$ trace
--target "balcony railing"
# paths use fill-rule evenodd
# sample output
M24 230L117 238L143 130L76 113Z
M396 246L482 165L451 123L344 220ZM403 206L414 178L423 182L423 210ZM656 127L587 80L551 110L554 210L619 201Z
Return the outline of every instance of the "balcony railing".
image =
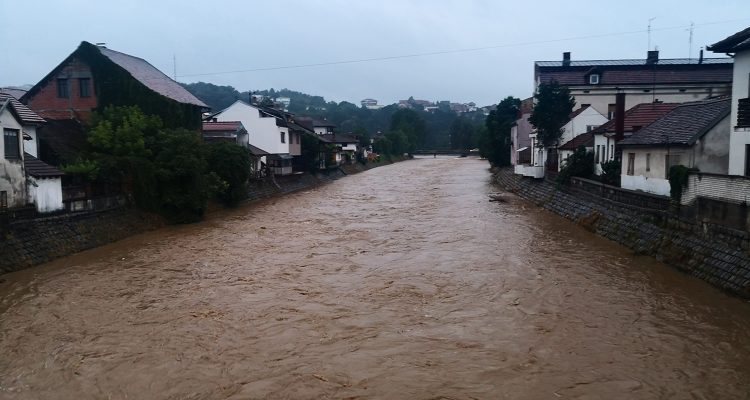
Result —
M750 98L745 98L743 99L739 99L738 104L737 123L736 127L741 128L746 128L750 127Z

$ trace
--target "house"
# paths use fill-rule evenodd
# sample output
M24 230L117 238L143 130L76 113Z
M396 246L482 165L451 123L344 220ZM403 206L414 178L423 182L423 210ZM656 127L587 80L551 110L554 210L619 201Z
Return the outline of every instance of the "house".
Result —
M750 176L750 27L707 47L712 52L733 54L734 64L731 105L728 174Z
M572 60L569 52L563 53L562 61L536 61L534 71L535 87L542 83L556 82L569 88L579 107L590 106L609 119L613 119L616 106L616 93L626 93L625 109L629 109L638 104L659 102L668 103L679 103L699 100L729 94L732 89L732 80L733 62L732 58L703 58L702 53L698 59L659 59L659 51L648 51L646 59L594 60Z
M334 145L336 149L330 156L332 157L331 162L337 165L348 164L355 162L358 149L359 141L357 138L351 135L339 134L324 134L319 137L326 143Z
M679 105L678 103L646 103L636 105L623 113L622 123L622 131L618 136L617 121L617 117L591 131L594 139L593 145L595 162L595 175L601 175L603 171L602 164L616 159L618 138L626 138L634 134L665 115Z
M659 195L670 195L669 169L676 164L699 170L704 173L726 174L728 170L730 131L730 98L721 98L678 105L661 118L618 143L622 150L622 159L621 186L626 189L639 190Z
M533 127L528 120L533 110L533 96L522 101L519 108L518 117L515 124L511 129L511 155L510 159L512 165L516 165L529 164L531 160L530 139L529 134L533 131Z
M301 155L301 134L293 129L290 133L289 122L289 114L285 112L247 103L238 100L225 109L214 114L209 117L208 122L240 122L247 131L247 144L255 147L266 153L265 161L276 175L287 175L293 173L292 163L293 157Z
M270 154L259 148L249 144L248 133L243 124L239 121L232 121L218 122L204 121L202 125L202 136L205 142L227 142L234 143L245 148L249 151L252 163L251 168L251 176L257 179L259 179L265 176L265 168L264 157Z
M548 148L543 148L538 145L536 130L529 134L529 140L531 152L531 159L528 165L516 168L516 174L538 178L543 178L545 169L549 171L558 172L562 166L563 162L573 152L565 150L562 152L558 150L559 145ZM587 106L579 108L571 113L567 122L561 128L562 133L558 143L564 145L581 135L594 129L600 125L607 122L607 119L592 107Z
M81 121L88 121L92 112L106 106L126 106L137 105L146 113L160 116L167 127L179 127L196 130L200 129L202 112L209 107L176 82L143 59L109 49L101 45L94 45L84 41L79 47L19 99L45 119L73 119Z
M3 140L0 144L0 168L3 172L0 176L0 208L11 208L22 207L28 204L34 204L37 212L50 212L63 209L62 188L61 178L64 174L59 170L39 160L35 156L38 152L38 142L36 138L36 128L46 121L10 95L0 92L0 129L3 133Z
M607 122L607 118L590 106L584 106L572 112L570 116L570 120L563 126L563 132L559 141L563 145L573 140L577 137L585 133L590 132L599 126ZM558 172L562 168L564 161L573 153L558 148L556 164Z

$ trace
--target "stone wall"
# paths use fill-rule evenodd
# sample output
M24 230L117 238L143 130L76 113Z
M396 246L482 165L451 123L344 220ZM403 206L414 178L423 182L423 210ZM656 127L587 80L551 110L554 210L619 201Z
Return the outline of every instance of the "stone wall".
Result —
M129 236L162 226L164 222L161 218L139 212L131 208L120 208L101 212L68 213L52 216L29 219L17 219L0 226L0 274L10 272L46 262L64 256L119 240Z
M514 174L511 169L502 169L495 174L495 180L501 186L538 205L578 224L590 231L630 248L637 253L652 256L665 263L704 280L718 287L745 298L750 298L750 233L719 225L681 218L674 212L618 202L592 191L570 188L558 188L554 183L524 178Z

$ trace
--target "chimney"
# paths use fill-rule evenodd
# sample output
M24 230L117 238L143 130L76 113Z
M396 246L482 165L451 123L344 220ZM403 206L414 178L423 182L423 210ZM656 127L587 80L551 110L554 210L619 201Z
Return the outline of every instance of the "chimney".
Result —
M652 50L648 51L647 56L646 63L649 64L653 64L659 61L659 51L657 50L650 51Z
M615 141L618 142L624 139L624 125L625 103L625 98L626 94L623 92L619 92L616 94L615 115Z
M699 52L699 57L698 64L702 64L703 62L704 53L703 55L703 50L702 48Z
M563 66L568 66L570 65L571 57L571 53L569 52L564 52L563 54L563 58L562 62Z

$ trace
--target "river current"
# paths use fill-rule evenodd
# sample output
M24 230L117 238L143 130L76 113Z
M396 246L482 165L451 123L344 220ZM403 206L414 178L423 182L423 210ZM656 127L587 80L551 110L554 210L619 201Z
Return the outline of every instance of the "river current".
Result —
M312 189L213 214L203 223L163 228L27 270L0 276L0 399L734 399L750 398L750 305L652 259L639 256L506 192L502 202L488 202L488 196L501 191L492 184L487 163L475 158L423 158L377 168Z

